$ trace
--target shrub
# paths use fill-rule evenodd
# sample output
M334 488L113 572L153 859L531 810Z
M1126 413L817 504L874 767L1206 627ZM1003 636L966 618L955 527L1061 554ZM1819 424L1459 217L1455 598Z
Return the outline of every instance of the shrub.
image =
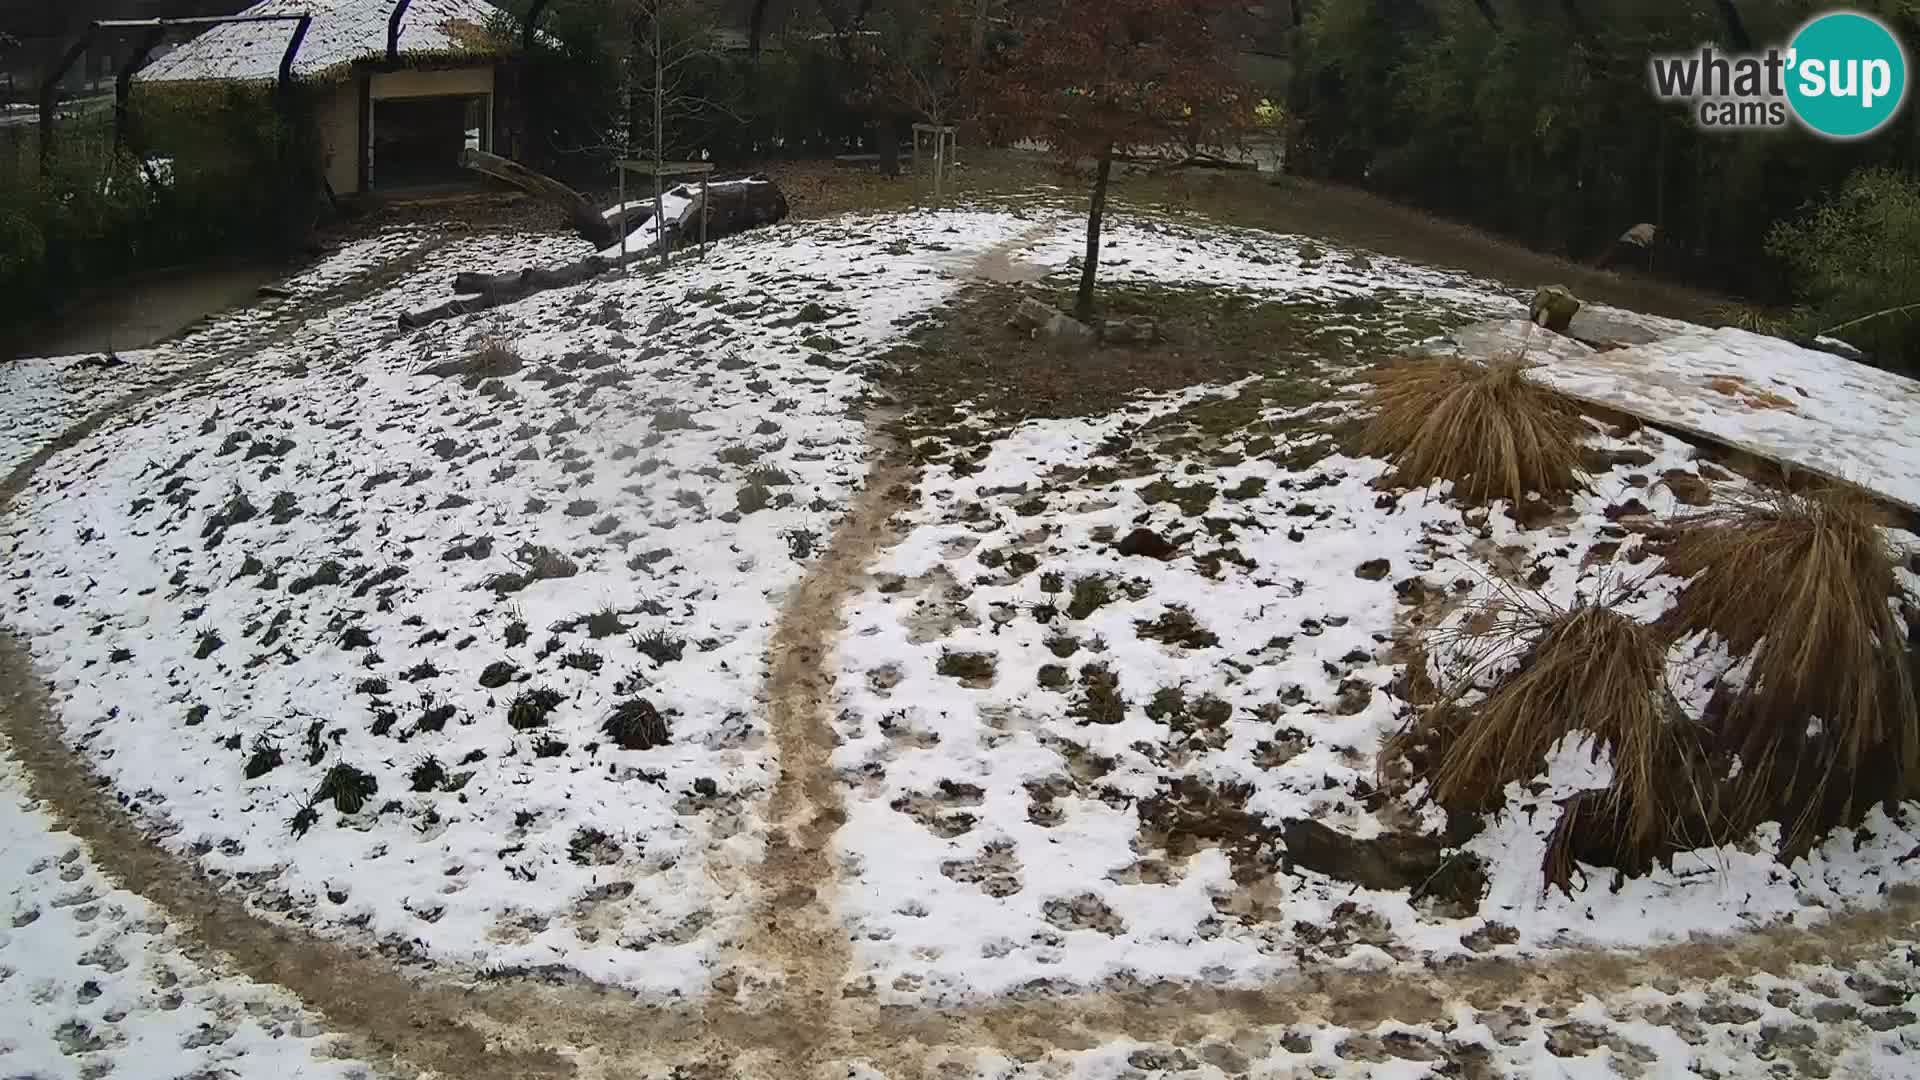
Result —
M1531 492L1549 495L1575 490L1580 484L1580 445L1587 428L1571 398L1526 376L1524 363L1514 360L1485 364L1457 358L1420 358L1401 362L1375 372L1369 400L1377 411L1361 437L1362 452L1385 457L1393 463L1392 483L1419 488L1440 480L1453 481L1455 497L1474 502L1504 497L1518 504Z
M1767 249L1791 267L1798 294L1808 308L1794 320L1797 328L1808 334L1838 329L1834 335L1862 348L1880 365L1907 371L1920 368L1920 261L1913 256L1920 247L1920 179L1888 169L1866 169L1850 176L1837 194L1797 220L1777 224L1768 235Z
M1460 657L1464 669L1415 724L1411 737L1432 739L1438 751L1425 759L1424 773L1435 799L1450 810L1480 811L1495 803L1508 783L1529 781L1543 772L1549 751L1572 735L1589 737L1596 760L1603 754L1611 761L1615 778L1601 799L1623 849L1646 861L1675 833L1674 822L1697 819L1704 807L1695 800L1696 785L1675 776L1687 761L1698 759L1683 746L1691 727L1672 699L1665 678L1666 636L1598 602L1563 610L1510 598L1495 603L1466 624L1471 629L1434 634L1436 651ZM1466 701L1475 684L1494 674L1499 678L1483 698Z
M1717 745L1741 764L1730 786L1732 816L1743 824L1776 817L1784 825L1787 850L1797 850L1837 823L1853 821L1874 801L1903 792L1920 773L1920 727L1905 629L1891 604L1900 592L1880 512L1862 493L1835 488L1799 495L1777 494L1684 520L1667 559L1667 571L1689 579L1667 621L1676 632L1710 631L1723 639L1735 665L1749 665L1740 683L1709 711Z
M665 720L652 704L644 699L635 698L620 702L603 723L602 730L616 745L629 750L644 750L666 745L671 737Z

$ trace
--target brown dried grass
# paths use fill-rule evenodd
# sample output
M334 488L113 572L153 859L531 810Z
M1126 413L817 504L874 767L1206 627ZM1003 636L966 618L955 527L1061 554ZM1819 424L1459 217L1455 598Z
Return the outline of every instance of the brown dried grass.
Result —
M1795 494L1774 494L1683 520L1668 554L1667 572L1690 579L1665 621L1674 632L1710 631L1722 637L1735 661L1750 664L1741 686L1710 721L1720 748L1739 757L1740 767L1728 786L1731 812L1738 822L1781 821L1787 850L1803 850L1819 832L1859 817L1874 801L1905 792L1920 773L1920 726L1905 628L1891 602L1900 595L1893 552L1882 530L1887 518L1866 495L1851 489L1832 487Z
M1407 359L1373 373L1368 401L1377 411L1360 438L1361 453L1384 457L1393 463L1392 483L1421 488L1437 480L1453 481L1456 498L1478 502L1503 497L1519 504L1531 491L1550 496L1582 487L1580 446L1588 429L1573 398L1527 377L1523 359L1507 359L1485 364L1455 357Z
M1434 797L1447 808L1482 810L1508 783L1529 781L1544 772L1546 756L1560 740L1581 733L1591 738L1594 759L1607 755L1615 773L1604 802L1625 849L1652 853L1667 842L1677 819L1697 819L1709 798L1685 767L1699 757L1685 746L1691 726L1672 699L1665 677L1668 641L1660 631L1621 614L1604 603L1590 603L1568 610L1507 598L1485 612L1472 633L1456 631L1469 659L1468 668L1417 725L1436 735L1441 743L1429 776ZM1467 705L1461 699L1476 682L1518 652L1518 664L1481 699Z

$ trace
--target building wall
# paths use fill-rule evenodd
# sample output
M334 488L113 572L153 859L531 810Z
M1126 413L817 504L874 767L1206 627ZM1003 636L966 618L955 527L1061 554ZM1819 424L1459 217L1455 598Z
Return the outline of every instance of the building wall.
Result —
M357 193L359 189L359 96L357 79L348 79L333 84L316 108L316 122L321 142L325 177L334 194L340 196Z
M494 70L489 66L443 70L410 70L372 74L372 95L374 100L412 97L466 95L491 95L494 89Z
M370 94L373 101L415 97L492 95L495 89L492 65L444 70L415 70L375 73L347 79L332 85L317 107L316 122L322 146L325 176L336 196L360 193L360 160L363 153L359 90L359 78L371 79Z

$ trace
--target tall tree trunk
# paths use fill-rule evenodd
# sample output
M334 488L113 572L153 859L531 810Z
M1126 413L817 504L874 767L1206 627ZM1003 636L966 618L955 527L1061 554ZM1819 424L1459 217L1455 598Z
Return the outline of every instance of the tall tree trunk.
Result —
M875 122L876 137L876 149L879 156L879 168L882 175L888 178L894 178L900 175L900 165L899 142L896 118L889 113L884 112Z
M1099 259L1101 233L1113 156L1113 146L1109 143L1101 152L1098 163L1088 221L1086 253L1075 308L1075 317L1083 322L1089 322L1093 314L1093 299Z
M973 21L970 54L973 63L976 67L983 58L985 49L987 18L991 0L977 0Z
M1715 0L1718 9L1726 25L1732 47L1737 50L1745 52L1752 50L1752 42L1741 15L1734 0Z
M770 0L755 0L750 12L748 33L750 57L757 62L761 55L765 16Z

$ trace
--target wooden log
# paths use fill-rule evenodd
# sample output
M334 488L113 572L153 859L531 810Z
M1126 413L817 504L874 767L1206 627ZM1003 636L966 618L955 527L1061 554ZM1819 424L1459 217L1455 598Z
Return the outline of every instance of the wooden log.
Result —
M585 197L570 187L512 160L483 151L468 149L462 153L462 166L505 181L561 209L579 235L598 249L603 249L619 241L617 230Z
M411 330L441 320L509 304L538 292L580 284L615 268L652 255L650 244L629 251L625 257L590 256L554 269L533 268L507 273L461 272L452 281L457 297L434 307L400 314L399 327ZM776 223L788 215L789 206L779 185L763 177L757 176L713 183L708 184L707 239L716 239ZM700 212L694 212L684 223L668 225L668 243L678 247L700 240ZM596 212L594 216L606 224L610 239L604 247L618 242L618 229ZM688 185L682 194L698 198L698 186Z

